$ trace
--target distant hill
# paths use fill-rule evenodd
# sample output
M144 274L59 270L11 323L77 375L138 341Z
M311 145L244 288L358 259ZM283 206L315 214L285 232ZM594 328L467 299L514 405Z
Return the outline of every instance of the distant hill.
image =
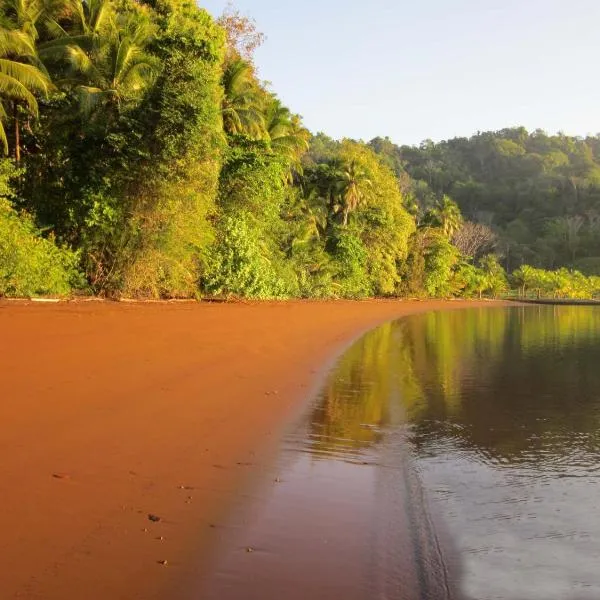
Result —
M500 236L499 250L505 268L510 271L525 263L547 268L564 266L575 267L589 274L600 274L600 136L581 138L562 135L548 135L540 129L530 133L523 127L480 133L469 138L456 138L438 143L427 140L418 147L394 145L388 138L375 138L369 145L388 162L398 177L406 179L406 174L412 179L410 190L420 207L425 210L445 194L457 202L466 219L492 226Z

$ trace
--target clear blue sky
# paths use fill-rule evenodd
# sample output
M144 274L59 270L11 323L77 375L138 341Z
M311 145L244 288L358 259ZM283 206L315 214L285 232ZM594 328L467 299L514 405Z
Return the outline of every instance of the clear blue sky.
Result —
M414 144L428 138L437 140L518 125L577 135L600 133L600 0L302 0L237 0L235 6L242 14L253 17L268 39L255 55L261 78L272 82L272 88L291 109L304 117L304 122L313 132L322 131L336 138L347 137L368 140L380 134L398 143ZM199 0L199 4L217 16L225 8L226 0Z

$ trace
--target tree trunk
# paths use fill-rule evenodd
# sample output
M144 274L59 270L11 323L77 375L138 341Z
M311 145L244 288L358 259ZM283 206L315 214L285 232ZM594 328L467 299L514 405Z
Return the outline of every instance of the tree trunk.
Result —
M15 160L18 164L21 158L20 137L20 125L18 109L18 104L16 100L13 103L14 131L15 141Z

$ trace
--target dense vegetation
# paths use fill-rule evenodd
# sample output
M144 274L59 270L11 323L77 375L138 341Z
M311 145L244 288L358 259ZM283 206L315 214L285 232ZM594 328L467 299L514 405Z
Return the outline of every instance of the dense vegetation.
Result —
M423 142L419 148L405 146L397 147L388 140L379 138L372 141L370 145L383 155L399 176L411 177L411 191L421 207L431 206L438 198L448 195L457 203L467 219L492 227L499 237L498 248L502 255L503 266L510 271L525 263L552 269L562 266L582 269L590 274L600 275L600 136L577 138L560 134L551 136L540 130L529 133L523 127L480 133L470 138L458 138L436 144L430 141Z
M597 274L600 253L598 204L600 139L584 140L513 130L413 148L395 146L385 138L366 143L311 135L301 122L256 75L251 55L262 39L253 22L230 10L217 20L188 0L4 0L0 4L0 142L7 158L0 159L0 295L66 294L75 289L109 296L186 297L213 295L256 297L361 297L373 295L437 296L499 294L510 286L505 270L518 270L514 283L522 290L572 295L563 278L577 280L577 296L586 297L599 293ZM546 268L564 267L560 288L532 283L521 267L524 262Z

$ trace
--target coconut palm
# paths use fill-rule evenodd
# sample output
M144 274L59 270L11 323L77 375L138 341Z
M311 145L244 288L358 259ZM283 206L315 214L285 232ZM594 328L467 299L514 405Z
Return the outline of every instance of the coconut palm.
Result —
M310 133L302 126L300 116L292 114L288 108L283 105L279 99L274 96L270 96L266 104L265 111L265 129L271 143L271 146L276 153L283 155L293 161L298 161L301 155L308 150Z
M372 183L366 171L358 162L353 160L343 166L339 173L338 185L339 197L341 201L342 219L343 227L347 226L349 214L357 209L359 205L364 202L366 189L372 187Z
M45 41L58 36L62 30L59 22L66 19L71 20L81 10L84 4L78 0L3 0L0 11L5 22L9 22L11 26L27 34L36 42Z
M444 235L450 239L458 230L461 226L463 221L463 217L457 204L447 196L444 196L438 208L438 215Z
M76 2L77 27L81 36L98 37L105 26L110 26L110 21L114 18L113 8L109 0L87 0L84 2Z
M437 227L441 228L444 235L450 240L460 228L463 222L463 217L457 204L447 196L444 196L442 200L437 202L434 208L428 211L423 220L423 225L427 227Z
M324 236L327 228L328 216L327 203L318 193L314 188L307 195L299 194L296 199L291 208L289 216L290 219L296 219L300 224L292 241L292 247L309 243L314 240L317 240Z
M38 0L47 6L44 12L43 23L48 34L45 40L38 44L38 51L42 60L52 63L66 63L70 68L71 74L78 73L84 69L93 54L99 50L102 36L110 35L114 28L114 8L109 0L87 0L83 2L76 0ZM69 16L70 27L66 31L61 24L61 17ZM25 0L10 0L20 2Z
M137 21L131 22L131 17L128 22L116 25L110 35L103 39L87 64L82 62L83 73L88 79L88 83L77 86L76 90L82 114L88 117L93 116L101 107L111 112L117 112L123 103L138 100L153 80L158 68L157 62L144 52L143 45L147 42L149 30L147 23Z
M224 94L222 104L223 127L227 134L245 134L255 138L261 138L265 131L265 121L262 109L262 100L261 93L254 78L252 65L242 59L236 58L228 63L225 67L222 80Z
M138 15L114 16L107 0L92 0L89 4L85 4L79 14L78 31L73 35L63 36L44 46L43 50L46 54L67 63L67 75L60 83L64 86L72 88L78 100L80 112L85 118L92 119L101 112L107 121L116 116L124 104L139 100L154 78L158 70L158 62L143 50L152 37L152 30L148 20Z
M44 11L42 4L37 0L4 0L2 3L2 18L4 23L26 35L35 42L38 38L38 33L37 29L39 20L41 19Z
M68 12L71 24L68 31L61 27L59 18L45 18L46 29L51 32L50 39L38 45L40 57L61 74L56 83L64 89L70 90L78 98L80 113L87 118L92 118L102 111L108 121L117 114L124 103L138 100L153 80L158 68L158 62L145 53L145 48L152 38L153 31L149 21L141 12L117 13L111 0L39 0L55 7L63 5L63 14ZM15 2L34 1L30 0L9 0Z
M20 161L20 107L36 118L38 114L38 105L35 95L37 93L45 95L51 87L50 79L38 59L33 38L27 32L0 27L0 141L6 155L8 151L8 142L5 128L3 124L8 118L7 106L11 106L14 125L15 160Z

